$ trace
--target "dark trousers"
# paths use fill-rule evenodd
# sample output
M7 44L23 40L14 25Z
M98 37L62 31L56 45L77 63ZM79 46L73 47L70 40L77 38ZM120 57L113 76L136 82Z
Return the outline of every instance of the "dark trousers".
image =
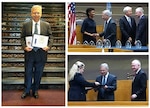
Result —
M30 89L32 89L32 92L38 91L41 80L42 75L45 63L45 62L42 57L39 49L36 53L33 49L30 53L29 51L27 55L24 55L28 57L25 58L25 92L28 93L30 92ZM34 81L31 80L33 79Z

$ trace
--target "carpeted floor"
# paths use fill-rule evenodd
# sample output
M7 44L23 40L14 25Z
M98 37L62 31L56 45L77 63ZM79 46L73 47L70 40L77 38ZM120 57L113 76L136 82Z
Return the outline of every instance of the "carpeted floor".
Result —
M2 106L65 106L65 91L63 90L39 90L39 98L37 99L33 98L35 97L29 96L24 99L21 99L21 95L23 91L19 90L8 90L6 91L2 91Z

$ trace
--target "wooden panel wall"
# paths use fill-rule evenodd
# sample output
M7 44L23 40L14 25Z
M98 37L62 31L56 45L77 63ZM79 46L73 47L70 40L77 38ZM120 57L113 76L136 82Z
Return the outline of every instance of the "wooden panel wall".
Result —
M79 25L76 26L76 31L77 41L80 41L81 44L83 41L83 37L81 31L81 26ZM121 40L121 34L119 26L117 26L117 40ZM97 32L100 33L103 31L103 25L97 25L96 28L97 28ZM68 32L68 38L69 40L70 33L69 29ZM100 37L96 37L97 40L102 38L100 38Z
M117 90L115 92L115 101L130 101L131 99L130 100L131 92L131 88L132 80L118 80L117 83ZM96 101L97 99L97 92L96 92L92 89L93 90L89 90L87 94L87 100L90 101L94 101L92 100ZM147 101L148 99L148 83L147 85ZM93 82L92 80L91 82Z

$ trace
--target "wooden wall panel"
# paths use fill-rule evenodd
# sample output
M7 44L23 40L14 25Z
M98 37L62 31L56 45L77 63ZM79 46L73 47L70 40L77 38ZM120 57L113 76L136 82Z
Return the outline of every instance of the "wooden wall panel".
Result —
M130 100L131 92L131 88L132 80L118 80L117 83L117 90L115 92L115 101L130 101L131 99ZM97 92L96 92L92 89L93 90L89 90L86 96L87 96L87 101L96 101L97 99ZM148 85L147 87L147 101L148 99ZM90 81L93 82L95 81Z
M76 26L76 31L77 41L80 41L81 44L83 41L83 36L81 32L81 26L79 25ZM101 33L103 30L103 25L98 25L96 26L97 32L97 33ZM121 34L119 26L117 26L117 40L121 40ZM70 31L68 29L68 40L70 36ZM96 37L97 40L102 38L100 37Z

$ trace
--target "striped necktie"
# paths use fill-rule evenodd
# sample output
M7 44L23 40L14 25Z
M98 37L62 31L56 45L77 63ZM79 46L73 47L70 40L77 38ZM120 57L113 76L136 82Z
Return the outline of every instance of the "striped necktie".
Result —
M102 79L102 85L105 85L105 76L103 76Z
M130 16L129 18L128 16L128 22L130 26L131 27L132 27L131 20Z
M37 26L38 24L36 22L35 27L34 34L38 34L38 27ZM32 49L36 52L39 48L35 47Z
M37 26L38 24L36 22L35 27L34 34L38 34L38 30Z

